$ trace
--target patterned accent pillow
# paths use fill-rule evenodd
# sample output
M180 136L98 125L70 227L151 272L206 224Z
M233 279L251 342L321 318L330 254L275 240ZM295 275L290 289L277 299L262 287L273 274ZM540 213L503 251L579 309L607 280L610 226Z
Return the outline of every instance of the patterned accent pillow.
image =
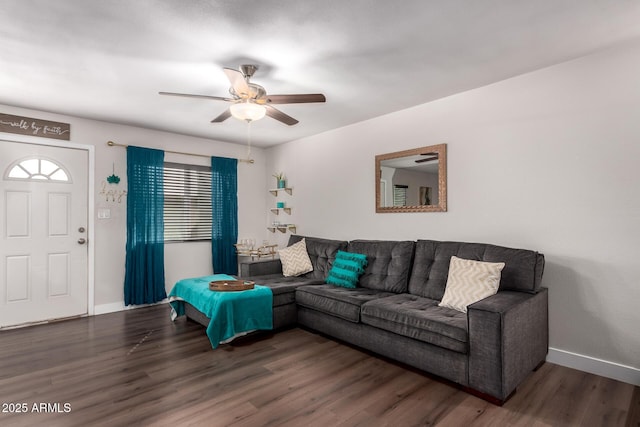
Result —
M284 277L294 276L298 276L313 271L313 267L307 251L304 237L302 240L284 249L279 250L280 259L282 264L282 269Z
M497 293L500 284L501 272L505 266L505 262L495 263L478 261L463 259L452 255L445 291L442 300L438 305L442 307L446 307L467 313L467 306Z
M362 254L346 252L339 250L327 277L325 283L348 288L356 288L356 284L360 275L364 272L364 268L367 264L367 259L366 255Z

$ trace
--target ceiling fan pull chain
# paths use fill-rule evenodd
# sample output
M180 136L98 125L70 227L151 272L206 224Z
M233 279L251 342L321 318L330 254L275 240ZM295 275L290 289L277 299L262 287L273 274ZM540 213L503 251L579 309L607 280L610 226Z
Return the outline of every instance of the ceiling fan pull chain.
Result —
M247 124L247 138L248 142L247 155L247 159L250 159L251 157L251 125L252 121L248 119Z

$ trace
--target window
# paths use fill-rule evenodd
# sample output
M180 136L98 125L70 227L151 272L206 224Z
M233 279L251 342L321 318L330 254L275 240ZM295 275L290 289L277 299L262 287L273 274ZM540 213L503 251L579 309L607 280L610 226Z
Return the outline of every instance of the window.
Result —
M211 201L211 171L210 167L170 163L164 163L164 236L165 242L175 242L207 240L211 239L212 208Z
M8 172L5 176L7 179L18 180L47 181L52 182L70 182L69 175L64 169L64 168L53 161L41 158L30 158L19 161L9 168Z
M396 206L407 206L407 192L408 186L404 185L394 185L393 192L393 198L394 196L393 205Z

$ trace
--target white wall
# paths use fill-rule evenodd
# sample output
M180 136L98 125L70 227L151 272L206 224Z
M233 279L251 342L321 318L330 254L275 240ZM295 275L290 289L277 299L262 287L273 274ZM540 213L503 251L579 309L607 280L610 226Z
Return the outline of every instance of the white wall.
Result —
M299 234L341 239L426 239L482 242L537 250L545 254L547 262L543 282L550 291L550 345L556 353L574 352L585 360L599 359L622 366L640 384L640 369L640 207L640 41L430 103L266 150L268 171L284 171L295 190L295 218ZM374 155L440 143L448 143L448 213L375 214Z
M126 195L120 203L106 200L100 193L103 181L114 172L122 179L117 186L107 185L108 190L123 190L127 189L126 172L126 149L121 147L109 147L105 144L110 140L120 144L131 145L215 156L246 158L246 147L239 145L134 127L114 124L80 118L0 105L0 112L62 122L71 123L71 139L68 144L95 145L95 209L108 208L111 214L111 219L95 219L95 297L96 313L111 311L124 307L123 285L124 278L126 231ZM239 235L261 239L265 237L264 219L267 209L264 196L266 192L264 150L254 148L251 155L256 161L253 165L238 162ZM167 291L181 278L202 276L212 274L210 242L174 243L165 245L165 270ZM166 161L204 165L211 165L208 158L165 153ZM1 138L5 140L41 142L48 139L2 133Z

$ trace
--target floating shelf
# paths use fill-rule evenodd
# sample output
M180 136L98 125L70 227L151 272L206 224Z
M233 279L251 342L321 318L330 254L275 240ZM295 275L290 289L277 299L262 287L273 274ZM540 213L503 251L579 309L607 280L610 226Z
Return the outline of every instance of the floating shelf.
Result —
M290 207L286 207L284 208L273 208L269 209L275 214L278 215L280 210L282 210L288 214L291 215L291 209Z
M266 228L273 233L277 230L283 233L285 233L289 230L295 234L296 232L296 226L292 224L287 224L289 225L275 226L271 226Z
M291 195L292 193L292 188L288 187L286 188L282 188L272 189L268 190L272 195L277 196L278 192L280 191L284 191L289 194Z

